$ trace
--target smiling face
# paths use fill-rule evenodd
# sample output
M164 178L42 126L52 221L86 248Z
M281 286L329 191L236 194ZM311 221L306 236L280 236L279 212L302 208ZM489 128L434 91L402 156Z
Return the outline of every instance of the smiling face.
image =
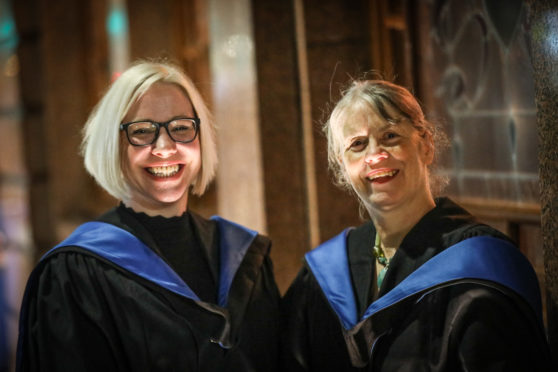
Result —
M366 109L355 112L348 116L340 128L336 128L337 135L337 141L340 147L340 162L346 178L363 203L366 208L371 214L424 203L431 198L428 177L428 165L433 161L433 155L431 138L425 130L421 130L413 126L410 121L400 117L393 109L386 107L390 112L390 116L398 119L397 123L390 123L373 110Z
M124 132L121 132L121 143L123 147L123 162L122 167L130 188L129 199L123 200L126 205L138 212L143 212L149 215L162 215L167 217L181 215L187 208L189 188L197 176L201 166L201 158L199 136L191 143L177 143L172 140L164 128L160 128L158 139L153 144L139 147L130 145ZM152 120L158 122L165 122L178 116L194 117L195 115L191 102L181 88L174 84L160 83L154 83L138 101L134 103L122 122L129 122L141 120Z

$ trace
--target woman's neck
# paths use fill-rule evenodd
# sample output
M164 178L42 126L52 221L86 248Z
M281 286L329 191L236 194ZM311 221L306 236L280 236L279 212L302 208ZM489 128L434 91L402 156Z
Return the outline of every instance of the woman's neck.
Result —
M179 203L169 203L166 205L162 203L156 204L152 204L132 199L128 199L126 200L122 200L123 204L127 207L138 213L144 213L149 216L162 216L168 218L180 216L184 214L187 210L187 200L183 201Z
M372 211L371 216L372 220L381 239L381 246L385 249L394 249L399 247L405 237L414 226L419 222L421 218L436 206L434 200L430 194L430 197L420 199L412 203L408 203L400 208L387 211Z

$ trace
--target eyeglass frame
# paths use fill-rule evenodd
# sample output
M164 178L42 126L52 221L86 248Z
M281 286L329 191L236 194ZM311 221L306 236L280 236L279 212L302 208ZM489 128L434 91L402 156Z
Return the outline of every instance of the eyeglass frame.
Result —
M178 116L180 117L175 117L165 122L158 122L151 120L147 119L134 121L133 122L121 123L119 127L120 131L124 131L126 133L126 137L130 145L139 147L151 145L156 142L160 134L160 130L161 126L164 127L170 139L177 143L189 143L194 141L198 137L201 122L200 118L194 117ZM145 144L134 144L130 139L129 134L127 129L130 125L138 123L144 123L148 122L156 126L156 131L155 136L152 142ZM193 139L186 141L181 141L175 140L168 129L168 125L175 120L189 120L193 121L195 133Z

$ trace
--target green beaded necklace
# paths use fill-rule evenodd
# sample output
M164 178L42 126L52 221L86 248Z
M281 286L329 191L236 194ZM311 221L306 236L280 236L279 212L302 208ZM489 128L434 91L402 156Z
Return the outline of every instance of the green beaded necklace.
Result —
M374 248L374 256L379 264L383 266L383 267L378 274L377 279L377 287L379 291L384 278L389 266L391 259L387 259L383 250L381 247L381 240L380 236L378 232L376 232Z

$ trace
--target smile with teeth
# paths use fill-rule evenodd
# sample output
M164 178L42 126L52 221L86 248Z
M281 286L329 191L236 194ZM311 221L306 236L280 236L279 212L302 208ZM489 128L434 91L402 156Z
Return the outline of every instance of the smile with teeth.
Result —
M175 165L152 167L145 168L151 174L158 177L171 177L178 173L180 167L177 163Z
M398 170L392 170L388 171L383 171L375 173L367 177L366 177L369 181L373 181L384 177L391 177L395 176L398 172Z

